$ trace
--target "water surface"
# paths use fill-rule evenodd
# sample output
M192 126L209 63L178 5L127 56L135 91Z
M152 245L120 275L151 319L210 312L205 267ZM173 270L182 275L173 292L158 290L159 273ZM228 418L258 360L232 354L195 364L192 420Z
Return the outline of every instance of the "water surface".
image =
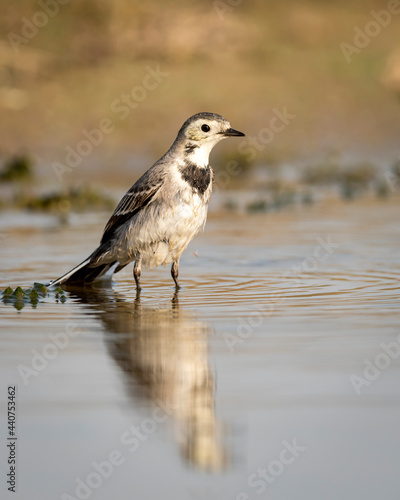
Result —
M143 292L137 297L130 266L115 277L113 287L69 291L64 305L49 297L34 308L29 304L19 312L10 305L0 304L2 405L5 410L6 385L18 384L18 493L9 498L54 499L78 498L109 499L233 499L396 499L399 491L400 403L399 364L400 354L399 315L400 242L399 199L385 201L363 200L350 203L328 203L276 213L244 215L212 213L203 234L195 238L180 263L182 290L176 295L168 269L142 272ZM49 216L12 213L1 216L1 286L25 286L59 276L85 258L98 242L107 215L75 215L65 227ZM5 471L5 422L3 418L1 468ZM7 494L3 473L1 498Z

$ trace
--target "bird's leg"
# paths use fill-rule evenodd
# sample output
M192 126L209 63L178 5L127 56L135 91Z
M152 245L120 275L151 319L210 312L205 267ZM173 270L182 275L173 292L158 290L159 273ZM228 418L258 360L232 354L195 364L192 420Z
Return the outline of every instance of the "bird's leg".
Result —
M133 271L133 275L136 283L137 292L141 290L140 282L141 270L141 260L139 257L135 262Z
M180 288L179 281L178 283L179 267L179 260L175 261L173 261L171 268L171 275L175 283L176 289L179 290Z

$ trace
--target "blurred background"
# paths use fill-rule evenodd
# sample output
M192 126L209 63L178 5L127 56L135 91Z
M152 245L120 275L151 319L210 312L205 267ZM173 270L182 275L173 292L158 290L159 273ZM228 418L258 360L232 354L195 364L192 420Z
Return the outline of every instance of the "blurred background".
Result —
M3 291L0 302L0 378L18 387L18 499L89 498L76 492L78 479L93 477L91 464L106 461L112 450L120 450L126 462L93 493L94 500L166 498L177 500L322 499L398 499L400 484L398 465L400 406L399 374L400 248L399 194L400 190L400 0L306 0L300 1L222 0L161 2L129 0L19 0L0 3L0 279ZM247 135L220 143L210 155L216 178L207 224L182 257L180 271L181 291L175 295L168 269L144 270L142 296L137 295L130 265L117 274L112 288L49 292L40 284L66 273L96 248L105 223L120 197L171 145L185 119L201 110L219 113ZM54 334L65 337L71 324L81 331L61 348L25 384L18 367L31 367L38 354L51 351ZM149 429L137 452L130 451L121 440L133 425ZM277 462L286 443L297 443L303 449L294 464ZM167 421L152 427L153 409L171 407ZM263 467L271 473L268 484L257 475ZM6 466L5 444L0 469Z
M241 166L220 188L246 187L260 191L257 201L247 202L247 208L261 210L272 206L268 193L272 192L273 206L293 203L300 188L302 201L308 202L316 198L312 186L318 186L318 194L329 187L348 199L368 189L383 197L392 191L389 180L398 177L398 138L400 123L400 14L388 11L388 1L335 0L275 1L170 1L166 3L123 0L21 1L2 5L0 55L0 152L3 203L32 208L56 207L60 210L113 205L112 188L124 190L168 149L184 119L199 111L211 111L224 115L234 127L245 132L247 137L242 145L227 140L213 152L211 164L222 172L232 160ZM66 162L68 147L75 151L83 139L106 119L110 130L84 152L71 169ZM292 116L281 130L270 137L266 131L277 110ZM29 188L11 187L9 180L29 180ZM250 155L247 141L258 137L263 128L256 147ZM233 207L225 199L224 206Z

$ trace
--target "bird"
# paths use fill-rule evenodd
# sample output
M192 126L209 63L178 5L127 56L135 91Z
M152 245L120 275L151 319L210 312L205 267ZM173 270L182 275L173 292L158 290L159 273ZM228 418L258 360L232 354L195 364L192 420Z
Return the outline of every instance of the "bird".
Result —
M180 257L192 239L205 225L214 176L214 172L209 163L209 156L213 147L222 140L229 137L240 137L246 134L232 128L229 122L219 114L207 112L200 112L187 119L180 129L175 140L169 150L135 182L122 198L106 225L99 245L88 258L70 271L59 278L50 282L48 286L70 285L75 286L93 282L102 278L112 270L112 275L134 261L133 272L137 291L141 290L141 267L152 268L172 263L171 273L176 289L180 288L178 278Z

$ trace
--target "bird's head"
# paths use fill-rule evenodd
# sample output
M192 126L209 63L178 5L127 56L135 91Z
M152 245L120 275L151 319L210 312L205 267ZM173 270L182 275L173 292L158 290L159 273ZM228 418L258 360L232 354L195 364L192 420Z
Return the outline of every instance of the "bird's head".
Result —
M202 112L192 116L184 123L179 132L178 137L180 136L190 141L197 142L201 144L210 143L215 144L225 138L232 136L244 136L245 134L231 128L230 123L224 118L218 114L206 112Z
M201 156L208 160L208 155L214 146L224 138L236 136L244 136L245 134L232 128L229 122L224 118L218 114L206 112L202 112L192 116L184 123L179 132L177 137L177 141L184 146L184 150L187 155L194 157L199 157L199 161L203 163L200 159Z

